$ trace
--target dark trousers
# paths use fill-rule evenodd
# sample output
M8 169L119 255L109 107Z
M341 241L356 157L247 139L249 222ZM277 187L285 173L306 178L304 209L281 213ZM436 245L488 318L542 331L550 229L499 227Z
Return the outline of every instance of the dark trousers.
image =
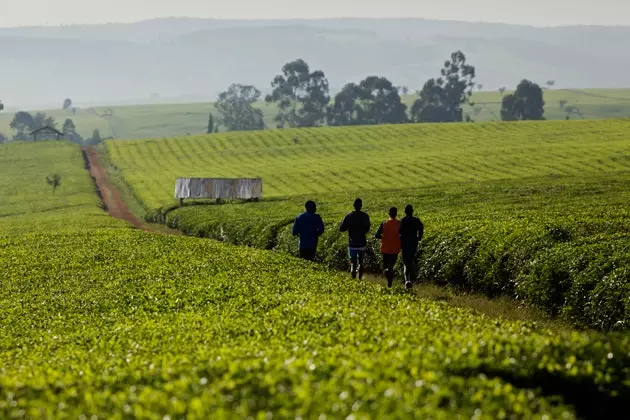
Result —
M417 246L413 247L407 247L402 249L402 257L403 261L404 273L405 282L415 283L417 275L416 263L418 250Z
M394 275L395 274L394 267L398 258L398 254L387 254L383 253L383 272L388 281L388 287L392 287L393 283Z
M316 248L300 248L299 252L300 254L300 258L305 259L303 260L313 261L315 260L316 252Z

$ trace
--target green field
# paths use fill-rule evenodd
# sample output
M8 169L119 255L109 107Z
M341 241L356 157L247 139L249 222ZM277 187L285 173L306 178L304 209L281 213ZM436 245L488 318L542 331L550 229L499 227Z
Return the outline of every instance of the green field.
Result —
M121 226L119 222L113 220L102 208L89 174L85 169L81 151L78 147L62 142L44 142L36 146L26 143L12 143L8 145L0 145L0 169L1 173L0 194L2 201L0 205L0 234L16 234L55 231L73 231L85 225L87 220L92 227L104 227ZM52 187L46 183L46 177L57 173L62 177L60 186L53 195Z
M75 117L69 111L55 110L44 110L48 114L54 116L60 127L66 118L72 118L77 127L77 131L84 137L89 137L94 129L99 129L103 137L113 137L121 139L140 138L160 138L205 133L209 112L217 113L212 103L191 103L179 104L120 106L109 107L113 112L112 116L98 117L105 114L108 107L79 109ZM564 119L566 114L560 107L559 100L567 100L567 106L577 106L585 119L597 119L626 118L630 117L630 89L584 89L582 90L550 90L545 92L546 110L546 119ZM477 104L464 110L477 121L492 121L500 119L501 96L499 92L476 92L471 99ZM0 114L0 133L13 134L8 125L13 117L12 112L5 111ZM274 128L275 107L261 104L263 108L267 127ZM409 95L403 98L409 106L414 102L415 96ZM576 114L572 114L571 119L582 119Z
M420 418L603 418L627 411L630 394L630 336L567 331L550 331L531 323L497 320L370 282L355 282L323 266L301 262L286 254L226 245L204 239L146 233L104 217L77 148L54 141L35 144L12 144L4 153L0 173L5 184L23 187L24 195L3 188L3 198L0 237L0 415L4 418L273 418ZM41 178L57 171L65 180L54 196ZM52 210L56 215L55 223L40 224Z
M482 292L491 296L507 295L561 316L578 326L602 329L627 329L630 325L630 212L630 120L578 121L389 126L235 133L158 140L107 142L107 151L115 166L148 212L149 219L164 222L191 235L204 236L232 243L296 253L296 240L290 234L291 222L308 198L316 199L327 226L320 248L320 260L335 268L346 268L345 238L336 227L356 196L362 196L367 211L372 214L374 231L392 204L402 209L408 202L415 205L426 226L426 237L421 247L419 280ZM265 201L258 203L217 205L193 205L177 208L172 197L176 177L210 177L262 176ZM367 264L372 271L379 271L378 243L372 242Z

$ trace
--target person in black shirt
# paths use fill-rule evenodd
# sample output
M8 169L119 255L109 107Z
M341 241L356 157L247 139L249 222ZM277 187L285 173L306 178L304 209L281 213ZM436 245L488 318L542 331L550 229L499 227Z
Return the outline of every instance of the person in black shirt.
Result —
M416 262L419 243L423 236L424 232L424 228L423 224L419 218L413 216L414 210L411 205L407 205L405 209L406 216L401 220L400 231L402 255L404 270L405 284L407 288L411 288L417 276L416 269Z
M358 273L359 280L363 278L363 263L367 246L367 234L370 228L370 220L368 214L361 211L362 207L362 200L358 197L354 203L354 211L346 215L343 220L340 227L340 232L348 232L349 240L349 255L351 263L351 274L352 278L356 278Z

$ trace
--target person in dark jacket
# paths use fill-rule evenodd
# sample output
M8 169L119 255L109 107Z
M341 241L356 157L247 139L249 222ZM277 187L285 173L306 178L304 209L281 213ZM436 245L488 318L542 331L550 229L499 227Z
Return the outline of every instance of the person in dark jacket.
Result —
M349 240L349 255L351 263L351 277L356 279L358 274L359 279L363 279L363 263L367 246L367 237L370 227L370 220L368 214L362 211L362 200L358 197L354 203L354 211L346 215L342 221L340 228L340 232L348 232Z
M315 259L318 242L319 237L324 233L324 225L321 216L316 213L316 203L310 200L305 203L305 212L296 217L293 227L292 232L294 236L299 236L299 248L300 258L311 261Z
M406 216L401 220L400 233L405 282L406 288L411 288L416 278L416 262L419 243L424 235L424 226L420 219L414 216L414 210L411 205L407 205L405 209Z
M381 240L381 251L383 259L383 272L388 281L388 287L392 288L395 272L394 267L401 249L400 232L400 226L401 222L397 219L398 212L396 207L392 207L389 211L389 219L381 224L375 235L376 238Z

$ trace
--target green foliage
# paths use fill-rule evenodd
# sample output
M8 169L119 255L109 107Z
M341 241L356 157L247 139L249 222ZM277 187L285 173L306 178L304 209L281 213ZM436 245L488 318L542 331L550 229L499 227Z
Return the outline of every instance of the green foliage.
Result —
M278 107L278 112L274 118L279 128L290 127L314 127L323 125L326 117L326 110L330 101L328 81L323 71L318 70L311 72L309 65L301 59L286 63L282 68L282 74L276 76L271 84L273 92L265 98L267 103L276 103Z
M203 239L145 233L124 227L98 208L98 202L78 148L63 141L38 144L13 143L0 157L1 186L0 235L0 418L235 418L317 418L323 415L329 418L407 418L416 417L609 418L629 410L630 340L627 336L545 330L532 323L493 320L467 310L424 299L398 289L388 290L374 283L353 281L337 272L278 253L231 246ZM255 224L257 215L282 216L282 211L270 212L274 205L293 215L296 208L291 202L265 202L211 207L219 211L232 212ZM37 179L51 172L64 173L64 188L53 198ZM542 240L564 243L578 234L559 225L550 225L541 236ZM473 206L486 206L488 195L460 192L460 217ZM610 286L598 288L596 305L623 286L624 271L613 271ZM285 243L287 221L279 220L261 233ZM210 206L190 206L178 211L211 210ZM320 205L327 214L336 204L322 200ZM499 182L485 193L512 188ZM232 225L248 236L246 223ZM455 189L440 199L458 199ZM516 198L527 191L523 186L512 193ZM433 209L440 189L427 187L434 194ZM326 245L336 236L329 228ZM400 201L419 197L412 191ZM605 190L591 195L605 198ZM350 195L335 200L344 204ZM558 202L558 211L568 204Z
M412 120L416 122L463 122L463 114L462 105L469 102L475 83L475 67L467 63L466 57L460 50L452 53L450 59L445 62L439 78L428 80L419 93L420 97L413 105L410 112Z
M210 241L129 231L0 237L0 326L0 350L6 363L0 367L0 417L107 417L128 416L150 418L266 417L343 417L472 417L480 412L489 417L606 417L628 410L629 338L548 331L527 323L496 321L445 304L419 299L412 294L385 291L380 285L359 282L281 254L227 246Z
M264 124L262 111L253 107L252 104L258 101L261 94L259 90L252 86L246 86L238 84L233 84L225 91L220 94L216 106L221 116L220 124L228 131L237 131L260 130L264 129Z
M65 141L40 143L24 142L13 142L0 150L0 177L3 181L0 185L0 235L32 233L56 231L73 231L90 226L97 227L121 227L125 224L111 218L102 208L89 174L85 169L81 151L77 146ZM50 193L50 185L43 180L55 173L63 174L63 188L58 189L54 195Z
M215 132L218 127L218 124L215 128L214 117L212 113L209 113L208 120L207 134L211 134Z
M30 139L30 133L41 128L46 127L56 128L56 123L53 117L49 116L42 112L38 112L34 115L24 111L18 111L15 115L10 124L11 129L16 131L14 138L16 140L26 140ZM45 140L49 140L56 139L56 134L44 131L38 134L38 139Z
M89 138L96 127L103 137L113 137L119 139L159 138L188 135L186 133L204 134L207 130L208 112L212 112L218 121L218 114L214 103L186 103L184 104L152 104L111 107L116 116L105 117L103 109L95 108L77 109L77 113L72 118L77 127L77 131L82 137ZM572 119L599 119L628 118L630 114L630 89L599 89L561 90L545 90L545 120L565 120L567 113L559 106L558 101L565 98L572 105L577 107L581 114L570 114ZM499 121L502 95L497 91L474 92L469 101L475 105L462 104L463 114L472 114L475 106L482 106L482 112L474 118L476 122ZM276 104L262 101L253 105L262 111L265 125L269 127L275 126L274 118L278 110ZM12 130L9 126L14 114L0 111L0 132L8 133ZM68 117L67 111L58 109L43 111L60 122ZM402 102L410 109L418 96L415 95L402 95Z
M62 108L64 110L66 110L72 107L72 100L70 98L66 98L63 103Z
M503 97L501 111L501 117L503 121L532 120L544 120L544 109L545 103L543 99L543 91L537 84L527 80L522 80L513 94L509 94ZM565 101L560 103L560 107L568 113Z
M407 122L406 105L402 103L397 88L387 79L383 77L369 76L358 84L351 83L345 86L335 97L334 103L328 107L327 116L328 125L333 126L361 125L396 124Z
M606 302L610 294L594 292L594 288L617 267L627 268L626 256L630 229L627 222L628 176L627 132L630 122L621 120L601 122L525 122L517 124L420 125L332 128L162 140L147 142L107 142L108 151L139 199L152 210L149 219L164 222L187 233L233 243L296 253L296 240L290 234L290 224L306 199L315 198L328 227L320 245L320 260L334 268L347 268L345 237L338 232L337 225L359 191L373 217L385 216L389 207L414 204L425 222L426 234L419 262L421 279L496 295L508 295L566 318L578 325L602 329L628 329L630 316L623 304L610 305L603 320L587 309L592 302ZM225 206L194 205L175 210L171 193L176 177L187 176L262 176L266 200L260 203L233 204ZM366 260L371 271L379 272L378 246L374 242ZM617 301L624 302L626 289L611 286L605 290L619 290ZM599 272L585 270L589 264L603 267ZM616 267L599 263L603 261L618 261ZM299 136L299 143L290 142L291 136ZM159 174L151 169L160 166Z
M52 174L54 175L47 176L46 179L48 185L52 186L53 195L54 194L56 190L61 184L61 179L62 179L61 175L57 174Z

